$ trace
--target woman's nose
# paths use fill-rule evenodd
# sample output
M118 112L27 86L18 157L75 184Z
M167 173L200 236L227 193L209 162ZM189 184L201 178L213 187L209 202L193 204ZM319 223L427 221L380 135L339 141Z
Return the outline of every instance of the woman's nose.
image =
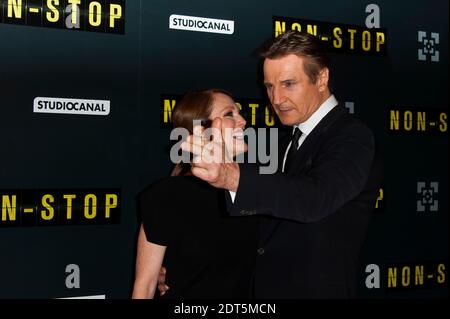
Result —
M246 120L240 115L238 115L236 121L236 127L243 128L244 128L246 124Z

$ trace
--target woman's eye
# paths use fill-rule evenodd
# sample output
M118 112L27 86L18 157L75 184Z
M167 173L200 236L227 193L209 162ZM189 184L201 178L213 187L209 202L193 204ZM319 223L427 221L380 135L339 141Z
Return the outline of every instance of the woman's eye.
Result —
M224 117L229 117L233 118L233 112L228 112L224 114Z

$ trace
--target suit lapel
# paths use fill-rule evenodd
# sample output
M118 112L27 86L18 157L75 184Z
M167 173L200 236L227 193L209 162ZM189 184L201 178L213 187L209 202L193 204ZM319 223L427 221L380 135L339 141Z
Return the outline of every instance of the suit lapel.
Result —
M324 117L307 137L300 147L294 159L294 163L290 167L289 172L299 172L299 167L308 163L308 161L312 161L312 151L320 139L320 137L328 128L333 122L347 112L344 108L337 105ZM260 224L262 237L261 236L262 244L267 243L276 231L281 222L281 219L275 218L267 218L269 217L263 219ZM292 130L279 138L279 159L278 172L281 173L282 169L283 161L287 146L289 145Z
M329 126L333 123L347 111L339 105L337 105L319 122L315 128L311 131L303 142L298 151L295 155L294 161L287 173L293 173L298 172L298 167L307 164L311 159L312 151L317 145L319 141L322 134L327 130Z
M289 145L290 139L290 134L286 134L280 138L279 143L278 162L279 163L278 168L278 172L282 173L283 162L287 147Z

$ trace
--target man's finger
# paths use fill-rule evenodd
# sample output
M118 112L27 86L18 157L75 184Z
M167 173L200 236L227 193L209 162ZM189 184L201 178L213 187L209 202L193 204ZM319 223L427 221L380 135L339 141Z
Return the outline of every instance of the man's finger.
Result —
M201 145L193 144L186 141L180 145L180 146L183 151L189 152L195 155L200 156L202 153L202 149L203 149Z
M206 145L208 146L202 148L201 152L202 153L197 155L195 152L193 158L192 163L198 165L215 163L215 161L220 161L220 159L216 159L214 156L213 151L214 146L212 144L210 145Z
M206 165L200 166L194 165L191 170L192 171L193 175L207 182L215 182L217 178L217 176L215 175L213 170L211 170L211 165L204 164Z
M223 128L222 134L224 143L225 144L223 150L225 153L224 159L226 162L230 162L231 161L226 161L228 159L232 159L232 154L234 154L236 147L236 141L233 137L233 129L231 128Z
M158 286L158 290L161 296L163 296L167 291L168 290L170 289L167 285L163 284L159 284Z
M204 129L203 127L199 125L195 125L193 128L193 136L194 140L198 138L200 138L200 141L203 135Z
M161 267L160 272L158 278L158 282L159 284L163 284L165 283L165 279L166 271L165 267Z
M213 139L211 140L216 143L221 143L223 142L222 131L222 119L218 118L215 118L213 121L211 126Z

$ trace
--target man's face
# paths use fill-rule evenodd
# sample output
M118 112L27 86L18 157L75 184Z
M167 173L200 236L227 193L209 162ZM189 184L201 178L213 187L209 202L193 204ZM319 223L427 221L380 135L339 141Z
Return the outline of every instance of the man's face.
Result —
M305 74L303 64L304 58L293 54L290 54L283 57L272 59L266 58L264 62L264 83L266 87L268 96L275 111L283 124L291 126L305 122L329 96L328 85L328 69L325 68L321 71L315 84L311 83L309 77Z

